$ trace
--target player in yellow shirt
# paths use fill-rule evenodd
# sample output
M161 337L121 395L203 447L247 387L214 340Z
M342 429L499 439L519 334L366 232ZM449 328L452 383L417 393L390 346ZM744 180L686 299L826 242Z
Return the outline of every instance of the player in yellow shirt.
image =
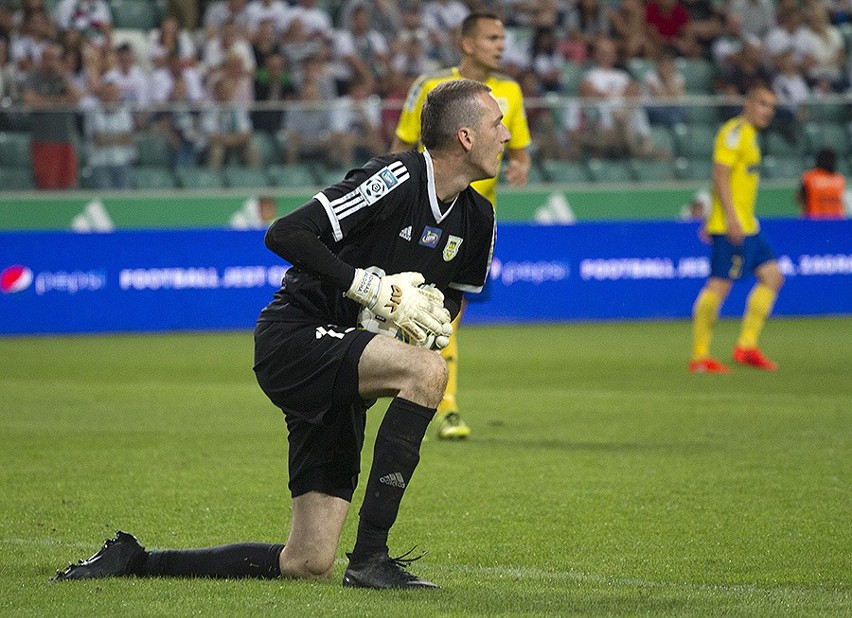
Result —
M528 151L531 139L523 103L521 88L515 80L498 72L505 46L505 28L498 16L487 12L473 12L466 17L461 26L460 43L462 59L458 66L422 75L411 85L396 129L392 152L418 147L420 137L420 113L427 94L439 83L464 78L480 81L489 86L503 113L503 123L510 131L511 137L504 155L508 161L503 174L513 186L525 186L532 161ZM444 398L437 411L439 437L445 439L465 439L471 434L470 428L460 417L457 404L458 364L458 344L456 335L463 311L461 311L453 324L454 331L450 343L442 352L449 368L449 379ZM495 205L497 177L473 183L471 186Z
M773 251L761 232L755 212L761 154L757 139L759 130L766 128L774 116L776 97L766 86L755 86L747 93L742 113L722 125L715 138L713 160L713 197L711 211L704 228L711 238L711 270L709 278L696 300L693 310L693 349L689 370L694 373L726 373L730 371L727 366L710 356L709 350L713 331L722 305L735 281L751 272L758 280L748 298L740 332L733 355L734 362L773 372L777 367L775 363L764 356L757 344L759 335L771 311L784 279Z

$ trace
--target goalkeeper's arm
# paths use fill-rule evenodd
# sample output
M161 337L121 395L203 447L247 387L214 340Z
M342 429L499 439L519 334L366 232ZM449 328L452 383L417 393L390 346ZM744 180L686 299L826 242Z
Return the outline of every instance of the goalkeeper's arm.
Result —
M437 290L421 290L417 287L424 282L421 275L418 280L411 277L416 273L405 273L382 278L361 269L357 269L338 258L320 239L322 234L327 233L328 219L323 208L315 199L306 205L274 222L267 231L265 241L267 247L281 257L303 270L333 283L345 292L346 296L396 324L419 342L423 341L429 333L440 335L445 332L450 320L449 313L444 307L443 294Z
M328 232L329 225L327 216L322 206L314 199L307 204L277 220L270 226L265 235L265 244L272 251L295 266L320 278L331 282L344 291L348 289L355 275L355 268L338 258L320 239L322 235Z

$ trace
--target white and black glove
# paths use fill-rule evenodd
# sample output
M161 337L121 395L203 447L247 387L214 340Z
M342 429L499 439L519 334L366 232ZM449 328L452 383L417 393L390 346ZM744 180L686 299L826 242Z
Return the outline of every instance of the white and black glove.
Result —
M414 272L407 272L381 276L358 268L352 282L345 296L364 306L377 316L394 324L409 338L418 345L424 346L433 335L435 340L431 346L440 349L446 346L452 331L450 313L443 305L444 297L440 291L432 286L423 286L425 280L422 274Z

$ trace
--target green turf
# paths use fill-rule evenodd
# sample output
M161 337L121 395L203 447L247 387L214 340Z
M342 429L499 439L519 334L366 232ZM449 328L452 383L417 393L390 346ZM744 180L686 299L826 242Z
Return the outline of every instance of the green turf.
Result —
M245 540L282 541L288 525L284 423L253 382L250 333L72 338L0 339L0 616L308 616L563 615L844 616L852 615L852 387L849 319L776 320L769 324L762 342L782 368L776 375L738 368L728 376L691 376L685 371L689 323L598 324L464 329L461 404L475 432L468 443L442 443L430 435L391 539L392 551L416 546L430 553L411 569L443 586L439 592L382 593L341 588L344 554L353 544L359 492L346 527L333 579L325 583L140 579L49 583L53 570L92 553L117 528L129 530L148 547L189 547ZM736 334L736 322L721 322L713 347L727 355ZM382 407L371 413L370 442Z

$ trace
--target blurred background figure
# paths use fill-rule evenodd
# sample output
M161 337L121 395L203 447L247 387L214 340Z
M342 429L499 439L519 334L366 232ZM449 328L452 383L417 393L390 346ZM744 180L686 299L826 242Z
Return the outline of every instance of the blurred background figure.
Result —
M131 188L131 166L136 154L133 144L134 122L131 113L121 101L121 91L118 84L111 80L104 80L97 93L97 103L95 107L87 111L85 117L85 136L87 140L88 155L87 159L91 174L93 187L99 189L127 190Z
M844 218L844 197L846 185L845 178L837 172L837 156L835 150L828 148L823 148L817 153L815 167L804 172L801 181L801 185L796 194L796 200L800 206L804 217L812 219L837 219Z
M74 109L80 99L80 93L74 85L67 69L63 64L59 45L51 43L42 50L40 62L29 72L22 86L22 101L34 110L32 115L31 150L35 183L38 189L62 189L76 187L79 168L78 156L75 144L77 134Z
M233 159L249 167L259 168L261 163L260 152L251 140L253 128L247 109L235 101L234 96L236 85L230 77L221 77L213 87L213 104L201 113L201 130L206 146L205 157L207 166L216 171L221 170L226 161Z

